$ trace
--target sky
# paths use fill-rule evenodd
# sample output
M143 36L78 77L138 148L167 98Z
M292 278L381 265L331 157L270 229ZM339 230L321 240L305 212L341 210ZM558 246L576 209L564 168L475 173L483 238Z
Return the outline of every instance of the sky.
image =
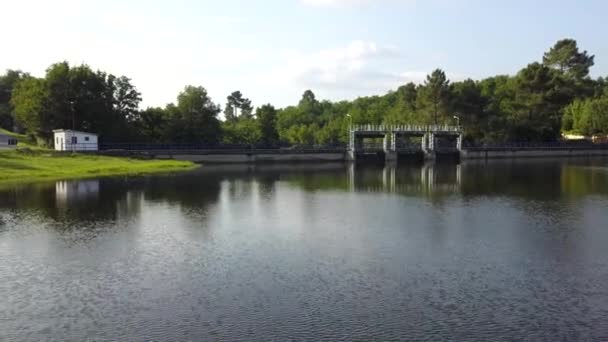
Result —
M529 63L542 60L542 54L561 38L575 38L581 48L596 56L596 64L592 71L593 76L608 76L608 47L606 43L608 2L603 0L564 1L559 0L263 0L0 0L0 33L2 44L0 51L0 72L6 69L19 69L41 77L50 64L66 60L74 65L83 63L106 72L129 77L142 94L142 107L162 106L174 101L185 85L204 86L215 102L224 105L228 94L238 89L257 106L268 103L281 107L297 103L305 89L312 89L318 98L335 101L382 94L410 81L420 83L434 68L443 68L451 80L478 79L499 74L514 74Z

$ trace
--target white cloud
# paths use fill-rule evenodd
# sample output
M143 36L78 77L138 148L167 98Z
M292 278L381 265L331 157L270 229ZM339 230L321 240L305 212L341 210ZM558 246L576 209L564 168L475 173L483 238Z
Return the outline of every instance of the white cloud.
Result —
M269 102L278 106L295 105L305 89L312 89L318 98L336 101L353 99L360 96L382 95L409 82L421 84L435 67L429 65L417 65L412 67L407 65L408 58L396 47L383 45L373 42L358 40L337 48L306 52L289 50L279 53L280 58L275 67L240 76L235 81L247 96L252 96L256 105ZM463 78L456 74L447 74L453 82Z
M309 53L291 51L285 52L283 65L277 67L270 72L259 76L261 82L300 92L305 89L311 89L319 94L332 100L350 99L355 97L383 93L409 81L420 82L425 78L427 72L419 71L398 72L398 68L405 58L396 47L379 45L373 42L355 41L346 46Z
M72 64L87 63L93 68L115 74L128 76L142 93L144 107L149 105L160 106L173 101L186 84L205 85L215 102L223 104L228 93L239 89L257 105L268 102L281 106L296 103L304 90L311 89L321 98L338 100L383 93L409 81L421 82L428 71L426 65L407 66L408 58L396 47L371 41L354 41L346 45L320 50L288 50L253 44L235 44L234 40L216 38L216 32L220 26L228 30L248 21L242 18L210 13L202 20L198 17L181 21L183 13L165 13L164 7L142 8L115 0L83 2L75 0L55 0L52 5L43 0L22 0L8 3L7 13L29 13L26 19L19 15L8 16L0 22L0 31L6 32L4 44L12 47L0 54L0 72L7 68L19 68L40 77L51 63L67 60ZM331 2L316 0L319 4L354 3L347 1ZM28 12L28 7L40 9Z

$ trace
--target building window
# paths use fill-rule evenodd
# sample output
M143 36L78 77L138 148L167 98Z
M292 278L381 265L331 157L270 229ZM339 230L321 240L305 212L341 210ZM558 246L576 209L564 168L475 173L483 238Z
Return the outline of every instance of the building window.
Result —
M72 143L73 145L78 143L78 141L77 137L73 136L71 140L72 140Z
M57 137L56 136L55 141L56 145L59 145L59 138Z
M88 136L83 139L87 142L89 141L89 137Z

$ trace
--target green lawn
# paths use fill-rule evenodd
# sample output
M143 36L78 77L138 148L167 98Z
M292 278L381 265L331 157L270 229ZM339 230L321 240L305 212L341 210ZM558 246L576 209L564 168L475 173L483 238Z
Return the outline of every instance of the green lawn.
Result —
M132 175L139 175L153 173L171 172L189 170L195 168L195 163L170 160L143 160L80 154L60 154L46 150L29 150L17 151L0 151L0 184L49 180L87 178L103 176Z

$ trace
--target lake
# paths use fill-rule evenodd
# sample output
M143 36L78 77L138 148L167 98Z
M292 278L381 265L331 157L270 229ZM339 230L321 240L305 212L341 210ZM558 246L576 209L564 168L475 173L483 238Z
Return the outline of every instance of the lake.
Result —
M80 341L241 340L280 341L393 340L542 341L608 340L608 159L574 159L477 162L394 166L327 164L236 166L208 166L186 174L129 178L111 178L0 187L0 341Z

